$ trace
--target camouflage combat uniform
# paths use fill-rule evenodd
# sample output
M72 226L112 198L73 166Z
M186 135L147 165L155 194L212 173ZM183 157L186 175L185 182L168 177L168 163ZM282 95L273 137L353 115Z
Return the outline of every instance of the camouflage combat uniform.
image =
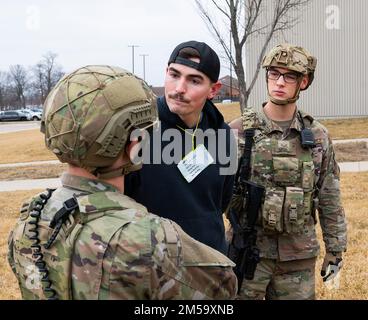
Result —
M320 250L315 231L317 220L315 212L319 211L319 219L323 233L323 239L328 252L345 252L347 241L345 215L340 203L339 168L335 158L334 150L326 128L308 114L301 112L305 125L311 129L315 138L315 147L311 149L303 149L300 142L300 132L302 128L300 120L294 116L289 129L284 132L277 124L266 117L263 112L257 112L252 109L248 109L242 116L243 130L254 128L255 133L251 159L251 175L250 180L265 187L265 197L257 223L257 245L260 250L261 262L258 264L254 280L244 280L240 297L250 299L261 299L265 297L273 299L313 299L315 295L314 290L315 262ZM244 152L244 140L239 139L240 155ZM267 288L271 282L271 289Z
M145 207L119 192L111 185L98 180L92 180L71 175L65 173L62 177L62 187L55 191L44 207L39 224L39 235L41 246L48 240L53 231L49 225L55 214L65 201L75 195L79 208L65 222L53 245L48 249L42 249L43 258L46 263L53 289L57 292L60 299L230 299L235 297L237 286L236 278L231 268L234 264L222 254L191 238L175 223L148 213ZM32 254L32 242L29 238L31 225L30 213L35 204L37 196L23 206L20 217L14 230L9 237L9 262L18 280L23 299L44 299L48 297L44 290L44 285Z

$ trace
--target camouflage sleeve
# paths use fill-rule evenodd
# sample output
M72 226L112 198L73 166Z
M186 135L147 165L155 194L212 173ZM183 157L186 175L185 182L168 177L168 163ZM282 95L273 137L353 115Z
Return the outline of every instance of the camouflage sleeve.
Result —
M319 217L323 234L323 240L324 240L327 252L341 252L346 250L347 242L347 230L344 210L341 204L340 193L340 170L335 158L334 149L330 138L326 137L325 147L323 148L323 152L320 178L317 185L319 189L319 193L318 197L319 203L318 207Z
M13 231L11 231L8 238L8 251L7 256L8 262L14 274L16 275L15 260L14 261L13 244Z
M232 299L236 297L237 279L232 270L234 264L225 256L186 235L179 226L165 219L152 215L139 218L135 212L128 212L136 215L135 219L121 228L106 242L91 229L81 233L78 238L78 245L73 260L73 292L74 298L90 299L97 296L95 291L98 287L98 299L182 300L187 299ZM113 230L114 225L110 224L104 233ZM105 216L104 225L108 224L108 220Z
M234 299L237 291L237 280L235 275L232 270L233 262L219 252L195 240L185 233L177 224L165 219L160 219L163 227L157 229L153 237L156 244L153 255L154 265L152 272L152 288L155 288L152 299L174 299L178 300L185 299L195 300L222 299Z

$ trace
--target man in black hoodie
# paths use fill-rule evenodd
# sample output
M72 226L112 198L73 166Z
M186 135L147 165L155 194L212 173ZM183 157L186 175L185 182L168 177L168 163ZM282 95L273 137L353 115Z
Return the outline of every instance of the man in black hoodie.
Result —
M175 221L192 237L224 253L226 252L225 230L222 215L230 201L236 168L236 144L230 128L224 121L223 117L211 101L222 85L219 81L220 63L218 56L206 43L190 41L178 45L169 58L165 81L165 95L157 99L161 127L150 134L149 157L145 159L142 170L134 172L125 177L125 193L144 205L152 212Z

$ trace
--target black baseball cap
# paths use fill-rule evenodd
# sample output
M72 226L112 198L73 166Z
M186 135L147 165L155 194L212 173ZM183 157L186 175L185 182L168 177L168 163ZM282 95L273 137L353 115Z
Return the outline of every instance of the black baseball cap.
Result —
M203 73L209 77L212 82L217 82L219 77L220 69L220 61L218 56L215 51L204 42L190 41L179 44L177 47L176 47L169 58L168 65L172 63L176 63L184 65L195 69ZM198 51L200 58L200 62L198 63L188 59L179 56L179 52L185 48L192 48Z

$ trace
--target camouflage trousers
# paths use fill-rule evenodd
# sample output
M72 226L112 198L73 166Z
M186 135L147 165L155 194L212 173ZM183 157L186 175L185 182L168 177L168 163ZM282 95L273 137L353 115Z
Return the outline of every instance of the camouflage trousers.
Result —
M264 299L269 300L315 300L315 270L316 258L288 261L282 262L272 259L268 259L262 258L257 267L254 279L252 280L244 280L242 285L240 294L238 297L239 300L260 300Z

